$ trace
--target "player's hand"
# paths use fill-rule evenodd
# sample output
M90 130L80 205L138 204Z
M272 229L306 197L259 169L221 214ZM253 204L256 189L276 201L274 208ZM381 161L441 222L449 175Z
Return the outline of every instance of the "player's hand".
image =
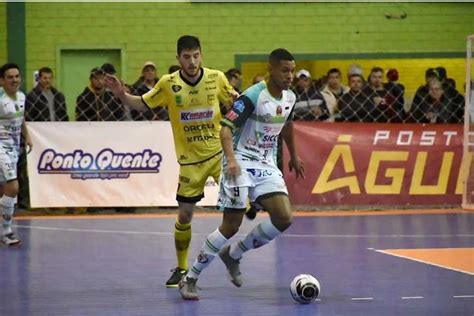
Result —
M125 92L122 82L115 76L106 73L104 77L106 86L111 90L114 95L114 96L118 97L122 96Z
M241 170L239 165L236 160L228 160L227 165L224 171L227 178L228 179L234 182L236 181L237 175L238 177L241 173Z
M291 159L289 162L289 170L291 173L294 169L295 175L296 173L296 178L300 177L305 178L304 171L304 162L298 157L295 159Z
M33 145L33 143L30 137L28 135L25 139L25 144L26 154L28 154L32 151Z
M233 89L230 93L230 94L232 97L233 101L234 101L240 96L239 93L234 90Z

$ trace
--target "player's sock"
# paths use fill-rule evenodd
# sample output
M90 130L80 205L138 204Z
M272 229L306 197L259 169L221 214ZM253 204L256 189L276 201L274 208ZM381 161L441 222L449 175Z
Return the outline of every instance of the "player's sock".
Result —
M175 246L177 257L178 263L178 267L182 269L188 269L188 257L189 245L191 240L192 232L191 227L191 223L186 224L182 224L177 220L175 224L175 229L174 233L175 241Z
M233 259L240 260L243 253L252 249L258 248L268 243L281 233L272 223L270 219L267 219L255 227L241 240L236 243L232 244L230 248L229 254Z
M12 228L11 228L14 210L14 207L16 199L15 197L11 197L4 195L1 199L2 212L3 218L3 235L7 235L12 233Z
M189 271L186 277L197 279L199 275L213 260L219 251L225 244L227 240L221 233L218 228L207 237L196 260L193 265L193 266Z

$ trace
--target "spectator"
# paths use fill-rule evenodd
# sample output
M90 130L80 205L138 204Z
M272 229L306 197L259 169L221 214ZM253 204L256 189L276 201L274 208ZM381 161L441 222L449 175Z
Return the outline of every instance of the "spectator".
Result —
M375 122L403 122L405 114L404 111L403 104L397 101L396 97L385 88L383 84L383 70L379 67L373 67L369 75L368 84L363 89L362 93L373 102L380 110L372 113L378 113L381 114L373 118Z
M232 68L228 70L227 71L225 74L229 82L229 83L234 89L236 91L240 94L240 88L242 80L242 74L240 70L236 68Z
M69 121L64 95L53 86L53 72L49 67L44 67L39 70L39 82L28 94L26 98L26 106L25 121Z
M341 122L374 122L376 117L380 116L380 110L375 105L372 100L366 97L363 93L364 80L362 76L362 72L353 70L349 74L349 92L344 94L338 102L338 113L335 120Z
M297 72L295 77L296 83L294 89L297 98L296 101L294 111L294 120L317 121L326 121L329 117L329 111L324 98L320 92L313 83L311 79L311 75L308 70L302 69Z
M463 121L464 105L464 98L449 98L446 92L443 88L441 81L436 78L432 78L428 84L428 95L418 104L411 109L409 117L410 121L421 123L460 123Z
M90 77L90 85L84 89L84 91L76 98L76 121L122 121L126 119L124 107L120 101L114 97L112 93L105 89L104 76L104 71L98 67L91 70Z
M349 88L341 84L341 74L340 70L336 68L333 68L328 71L327 76L327 83L324 87L321 93L324 98L330 114L330 117L329 121L334 121L335 117L335 111L337 111L337 105L339 100L343 94L348 92Z
M171 74L179 70L180 70L181 67L178 65L171 65L168 69L168 74Z
M428 83L433 79L438 79L439 81L439 75L437 71L433 68L428 68L425 72L425 84L419 87L416 92L412 103L411 108L418 108L421 102L427 97L429 92Z
M384 84L384 88L388 91L395 97L397 105L398 108L402 107L403 109L404 105L404 99L405 87L402 83L401 85L398 81L399 79L399 73L397 69L392 68L387 71L386 77L388 82Z
M142 75L135 83L132 87L132 94L140 96L146 93L152 89L158 81L159 79L156 72L156 67L154 63L148 60L143 66L142 71ZM161 107L153 110L151 108L144 112L141 112L131 109L131 116L134 121L153 120L169 120L169 116L167 111L165 107Z
M264 81L265 80L265 76L261 74L257 74L253 77L252 82L252 84L255 84L261 81Z

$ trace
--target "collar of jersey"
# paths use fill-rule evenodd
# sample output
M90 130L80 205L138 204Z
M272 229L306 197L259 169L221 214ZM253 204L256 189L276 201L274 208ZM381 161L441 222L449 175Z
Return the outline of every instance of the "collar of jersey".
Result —
M182 80L188 85L194 87L200 82L204 74L204 70L203 67L200 67L201 73L197 81L194 83L189 82L188 80L181 75L181 71L179 71L179 75Z

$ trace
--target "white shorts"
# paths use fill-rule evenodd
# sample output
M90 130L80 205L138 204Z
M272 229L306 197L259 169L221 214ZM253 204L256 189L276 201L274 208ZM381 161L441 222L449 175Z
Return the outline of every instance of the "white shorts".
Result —
M275 167L276 168L258 169L252 169L250 168L242 169L241 175L238 176L235 181L226 178L223 171L221 175L218 203L218 208L223 211L225 209L245 210L247 208L248 200L254 202L260 198L273 195L274 194L281 194L288 195L287 188L281 171Z
M9 150L4 148L0 148L0 183L5 183L11 180L17 179L17 173L18 153L14 150Z

